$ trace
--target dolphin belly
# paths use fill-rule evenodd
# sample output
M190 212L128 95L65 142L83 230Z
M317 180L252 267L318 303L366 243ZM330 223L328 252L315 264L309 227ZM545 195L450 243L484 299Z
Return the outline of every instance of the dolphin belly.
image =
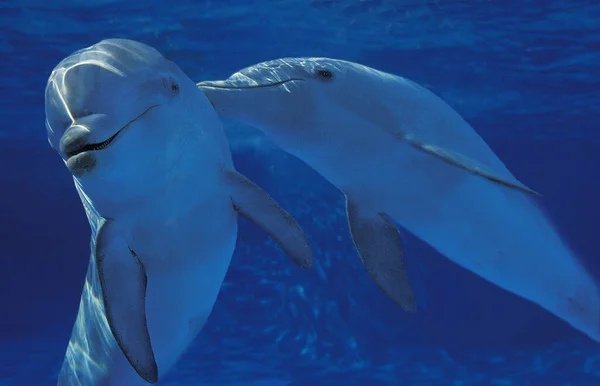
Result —
M504 289L536 303L594 339L600 342L600 301L598 287L591 275L563 242L549 220L528 195L490 182L449 165L441 164L432 158L414 152L402 152L402 159L397 159L396 168L385 168L380 174L387 183L377 187L379 208L408 230L454 262Z
M230 263L236 243L237 233L237 217L232 215L228 217L232 220L228 232L213 234L209 245L197 250L198 259L196 263L189 264L182 269L166 273L154 278L152 282L148 281L146 310L148 327L161 377L168 372L203 327L213 308Z

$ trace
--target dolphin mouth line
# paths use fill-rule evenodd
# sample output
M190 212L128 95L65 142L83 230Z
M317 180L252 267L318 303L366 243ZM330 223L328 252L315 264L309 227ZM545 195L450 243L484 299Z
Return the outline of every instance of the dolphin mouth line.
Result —
M253 85L241 86L235 86L221 85L211 81L201 82L197 83L197 87L202 87L222 89L245 89L264 88L273 87L281 85L289 82L298 81L303 81L303 79L297 78L288 79L271 83Z
M131 120L127 123L108 139L102 142L98 143L94 143L86 144L74 150L67 153L67 158L70 158L84 152L91 151L97 151L105 149L110 146L123 130L129 126L138 119L142 117L152 109L159 105L152 105L143 112Z

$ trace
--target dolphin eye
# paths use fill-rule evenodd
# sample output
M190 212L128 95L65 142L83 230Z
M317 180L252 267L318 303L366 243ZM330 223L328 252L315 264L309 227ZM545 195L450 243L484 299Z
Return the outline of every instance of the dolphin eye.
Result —
M164 78L163 77L162 82L164 88L170 90L171 93L175 95L179 93L180 89L179 85L172 79L168 79Z
M317 71L317 75L322 79L329 79L333 78L333 73L330 71L326 69L322 69Z

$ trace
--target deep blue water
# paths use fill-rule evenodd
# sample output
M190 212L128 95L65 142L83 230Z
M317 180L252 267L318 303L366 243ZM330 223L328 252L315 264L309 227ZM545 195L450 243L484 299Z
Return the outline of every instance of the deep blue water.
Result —
M541 203L568 242L600 280L600 253L597 249L600 184L597 179L600 162L600 96L600 3L591 0L561 1L439 0L435 1L333 0L77 1L0 1L0 112L1 254L0 273L0 386L55 385L76 314L89 257L89 226L67 169L45 141L43 88L54 65L73 51L110 37L132 38L153 46L178 64L193 80L223 79L244 66L284 56L325 56L353 61L413 79L435 91L468 120L518 178L545 194ZM161 385L243 385L248 386L365 385L600 385L600 346L534 304L512 295L455 265L404 231L408 275L415 278L419 313L407 314L385 297L365 273L349 237L341 193L303 163L281 151L252 128L225 121L237 169L260 185L297 218L307 233L316 256L312 270L297 270L259 227L242 219L237 248L216 306L198 339Z

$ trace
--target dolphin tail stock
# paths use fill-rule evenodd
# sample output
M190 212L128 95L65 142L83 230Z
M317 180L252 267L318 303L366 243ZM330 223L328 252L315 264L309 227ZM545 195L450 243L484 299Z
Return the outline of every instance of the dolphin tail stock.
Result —
M280 247L298 265L303 268L311 268L313 259L312 251L305 234L301 227L291 215L282 208L263 190L257 185L241 174L232 170L225 173L232 192L231 198L234 209L240 214L263 229Z
M350 231L353 242L361 260L371 278L380 288L389 297L408 312L416 312L416 302L414 292L406 271L403 255L402 241L398 230L392 222L382 213L370 210L356 202L353 198L346 195L346 208Z
M570 290L565 301L559 302L558 312L553 312L558 316L582 332L595 342L600 343L600 282L596 275L592 272L587 264L583 263L573 250L563 243L566 251L579 269L579 277L573 277Z

